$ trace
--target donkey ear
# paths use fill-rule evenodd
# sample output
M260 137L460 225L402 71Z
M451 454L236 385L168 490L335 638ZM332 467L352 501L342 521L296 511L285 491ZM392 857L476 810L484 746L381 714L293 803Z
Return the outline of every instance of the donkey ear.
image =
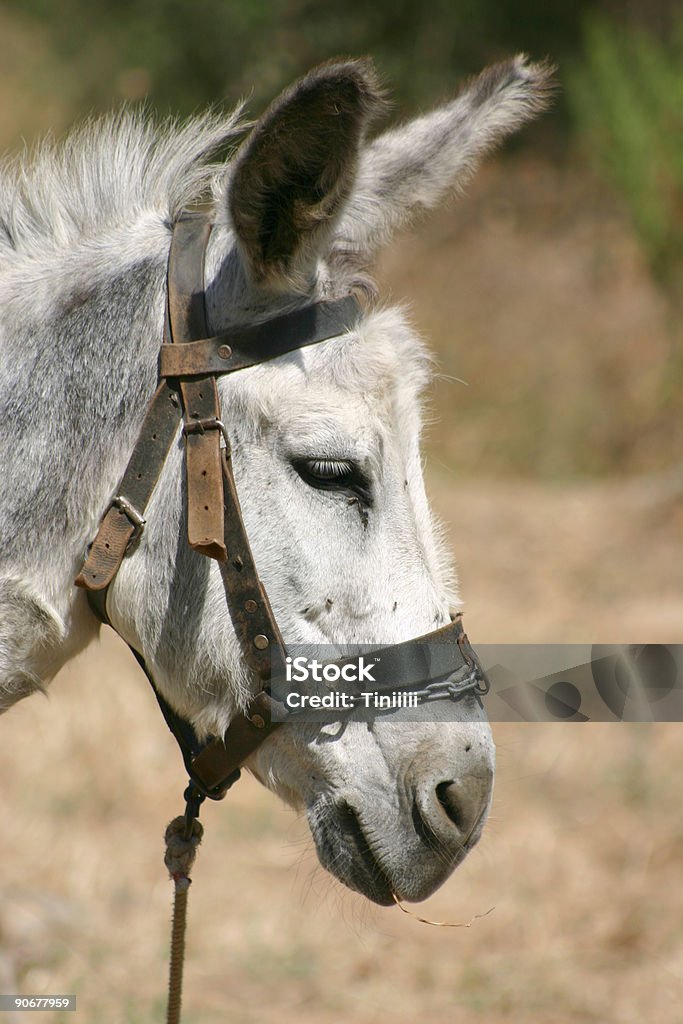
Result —
M549 105L554 91L553 68L545 63L528 64L524 55L489 67L469 82L455 99L441 108L378 136L362 153L355 186L336 235L335 248L341 253L369 256L417 213L433 207L449 193L461 189L476 169L483 155L495 147L507 136L535 117Z
M383 105L381 91L371 61L351 60L320 65L282 94L256 124L236 158L229 183L227 199L229 212L252 278L256 284L272 288L301 287L315 255L324 248L354 183L360 144L370 119Z

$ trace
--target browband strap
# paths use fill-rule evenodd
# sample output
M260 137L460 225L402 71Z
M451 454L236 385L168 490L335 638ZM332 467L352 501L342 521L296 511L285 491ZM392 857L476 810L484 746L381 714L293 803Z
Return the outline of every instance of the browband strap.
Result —
M188 342L181 346L164 344L160 350L159 365L159 378L183 378L204 374L220 375L260 364L295 350L322 342L351 330L357 325L362 311L355 297L350 295L338 301L323 301L254 326L239 327L214 337Z

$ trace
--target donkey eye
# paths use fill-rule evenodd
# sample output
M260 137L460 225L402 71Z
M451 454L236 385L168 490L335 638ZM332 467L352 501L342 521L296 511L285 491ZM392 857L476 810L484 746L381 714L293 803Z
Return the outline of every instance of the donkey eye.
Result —
M303 458L293 460L293 467L299 475L308 485L321 490L333 490L357 496L366 504L370 504L370 482L357 463L350 460L345 460L314 458Z

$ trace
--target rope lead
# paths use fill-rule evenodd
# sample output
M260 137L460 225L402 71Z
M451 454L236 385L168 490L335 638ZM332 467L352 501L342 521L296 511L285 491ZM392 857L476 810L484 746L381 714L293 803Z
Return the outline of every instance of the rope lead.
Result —
M191 883L190 874L203 833L203 828L197 817L202 797L190 786L185 794L186 814L174 818L169 824L165 833L165 850L164 861L174 885L174 897L171 940L167 1011L167 1024L180 1024L187 907L189 887Z

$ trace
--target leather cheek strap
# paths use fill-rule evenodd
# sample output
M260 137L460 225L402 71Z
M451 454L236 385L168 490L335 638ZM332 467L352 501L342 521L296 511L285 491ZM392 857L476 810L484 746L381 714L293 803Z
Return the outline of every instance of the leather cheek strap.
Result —
M177 432L180 415L180 404L177 392L165 381L158 386L147 410L139 435L129 462L116 494L103 518L75 584L89 591L103 591L111 584L127 552L145 525L144 514Z
M220 421L220 408L215 376L206 369L197 379L180 380L185 429L187 488L188 497L187 516L188 544L195 550L217 560L225 560L227 553L224 538L224 526L220 445L221 438L217 425ZM174 230L169 254L168 275L168 334L173 346L181 346L208 335L205 306L204 281L205 252L212 226L207 216L199 214L182 216Z

